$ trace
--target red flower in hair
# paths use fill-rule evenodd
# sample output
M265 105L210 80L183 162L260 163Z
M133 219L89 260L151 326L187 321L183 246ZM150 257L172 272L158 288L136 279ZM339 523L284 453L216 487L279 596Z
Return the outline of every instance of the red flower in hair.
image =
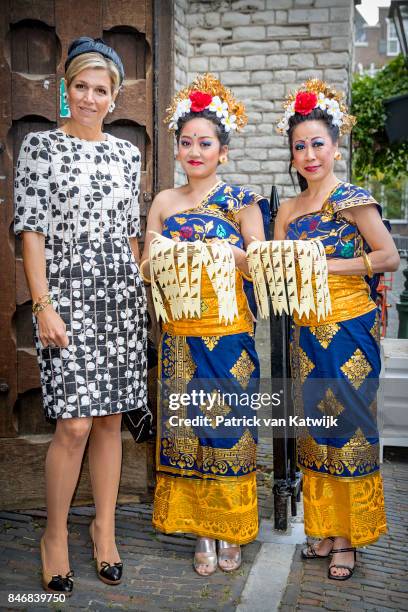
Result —
M191 111L195 112L199 112L203 110L211 103L212 99L212 95L199 91L195 90L190 93L189 97L192 103L191 106Z
M294 111L302 115L307 115L316 107L318 98L316 93L310 92L302 92L304 91L298 93L296 97L295 102Z

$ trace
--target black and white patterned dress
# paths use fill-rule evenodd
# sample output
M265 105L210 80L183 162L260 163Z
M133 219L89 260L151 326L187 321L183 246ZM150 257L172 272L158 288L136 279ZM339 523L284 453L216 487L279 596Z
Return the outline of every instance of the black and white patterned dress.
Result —
M146 318L146 298L143 284L127 238L139 236L139 205L140 151L129 142L108 135L105 142L88 141L70 136L58 129L28 134L23 141L18 161L15 185L15 232L32 231L45 234L46 273L54 307L66 324L69 348L42 348L38 338L37 322L34 317L36 347L40 367L45 412L50 419L109 415L139 409L141 418L150 421L151 414L147 407Z

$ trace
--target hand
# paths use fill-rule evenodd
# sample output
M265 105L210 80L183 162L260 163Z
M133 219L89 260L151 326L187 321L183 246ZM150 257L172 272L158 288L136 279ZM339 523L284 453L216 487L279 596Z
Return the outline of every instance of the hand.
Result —
M233 252L236 267L242 268L246 268L247 267L246 260L246 252L242 249L234 245L230 245Z
M63 348L69 346L69 340L66 331L66 325L58 313L50 305L37 314L38 327L39 333L39 338L43 348L50 347L58 347Z

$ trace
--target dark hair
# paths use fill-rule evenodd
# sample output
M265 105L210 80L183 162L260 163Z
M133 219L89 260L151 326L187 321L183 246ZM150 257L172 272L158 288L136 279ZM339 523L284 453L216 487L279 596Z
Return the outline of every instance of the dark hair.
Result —
M290 158L289 172L294 188L295 186L294 178L291 171L293 158L293 131L296 126L306 121L322 121L325 125L329 133L331 139L334 144L339 140L339 128L333 124L330 115L325 111L319 108L315 108L307 116L296 112L289 120L289 128L287 133L289 138ZM301 191L305 191L308 187L307 180L297 171L297 179Z
M230 132L226 132L223 125L218 117L212 112L207 109L197 112L190 112L182 116L178 121L177 125L177 129L175 133L177 144L179 143L181 133L183 128L190 120L198 118L203 118L208 120L214 124L216 129L216 134L221 146L228 145L230 141Z

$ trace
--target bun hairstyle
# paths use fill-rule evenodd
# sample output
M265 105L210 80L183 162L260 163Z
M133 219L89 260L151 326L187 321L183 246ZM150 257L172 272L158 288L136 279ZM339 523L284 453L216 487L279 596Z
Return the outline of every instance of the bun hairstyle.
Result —
M216 134L221 146L227 145L230 143L231 135L231 131L227 132L224 126L219 118L212 112L206 109L198 112L190 112L184 115L178 120L177 124L177 128L175 131L175 136L178 145L179 143L180 137L184 126L192 119L201 118L207 119L209 121L215 126L216 130Z
M291 178L293 186L295 187L295 183L292 171L292 162L294 158L293 153L293 132L295 127L306 121L320 121L324 123L333 144L338 142L340 134L338 126L333 125L331 116L326 111L319 108L314 108L309 114L305 115L298 113L296 113L289 118L288 122L289 126L287 130L287 134L289 139L290 161L289 168L289 174ZM298 183L301 191L305 191L308 186L307 180L298 172L296 172Z

